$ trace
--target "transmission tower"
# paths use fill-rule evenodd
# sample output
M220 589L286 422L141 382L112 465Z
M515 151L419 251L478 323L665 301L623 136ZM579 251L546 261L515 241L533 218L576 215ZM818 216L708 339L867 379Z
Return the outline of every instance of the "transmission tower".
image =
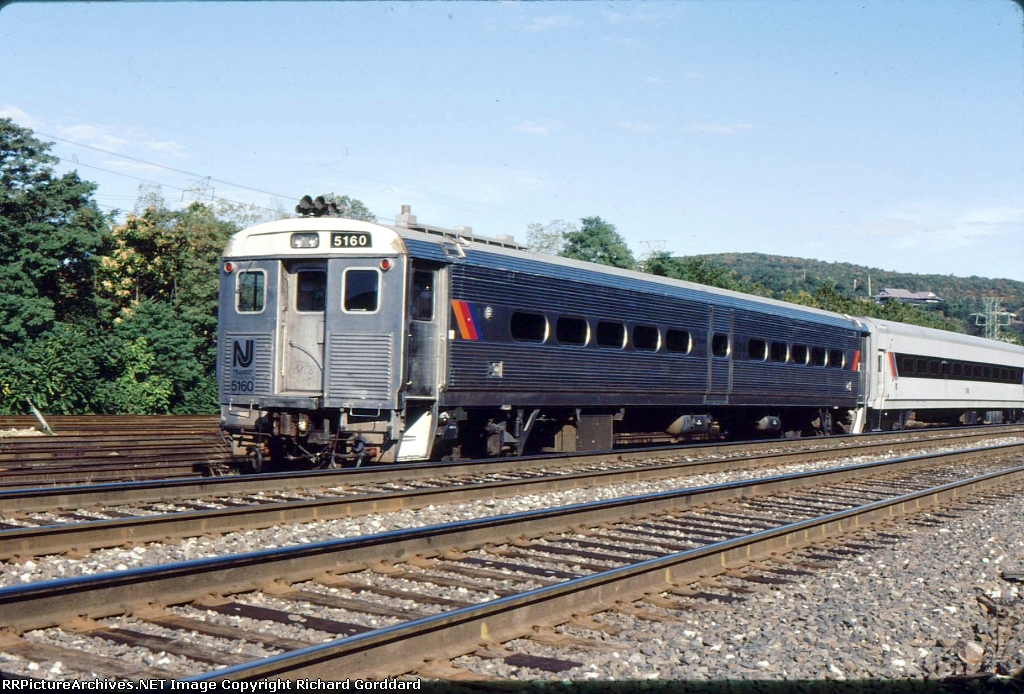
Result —
M214 199L215 190L211 183L211 177L207 177L196 180L187 188L182 193L182 201L185 200L186 195L190 196L191 202L212 202Z
M654 256L664 252L667 242L664 240L645 240L640 242L640 245L643 250L641 256L636 265L637 269L642 272L646 270L647 265Z
M1001 299L997 297L983 297L984 311L972 314L975 318L975 324L980 327L984 328L985 337L991 339L999 339L1000 333L1000 328L1010 325L1011 314L1001 308Z

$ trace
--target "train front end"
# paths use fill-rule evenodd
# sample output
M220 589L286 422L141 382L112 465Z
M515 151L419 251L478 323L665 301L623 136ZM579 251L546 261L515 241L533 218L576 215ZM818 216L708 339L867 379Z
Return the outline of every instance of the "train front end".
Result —
M321 217L283 220L240 231L227 245L220 269L219 354L218 371L223 430L229 435L235 453L254 471L272 463L278 467L322 467L392 460L401 426L398 402L402 371L404 304L407 256L402 238L391 228L353 220Z

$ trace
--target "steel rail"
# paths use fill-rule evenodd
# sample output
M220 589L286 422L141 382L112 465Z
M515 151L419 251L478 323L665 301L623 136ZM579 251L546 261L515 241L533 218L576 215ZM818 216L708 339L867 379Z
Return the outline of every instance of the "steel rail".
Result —
M561 466L596 463L607 460L626 463L643 459L660 460L688 455L726 454L725 458L687 461L679 464L704 472L732 469L740 464L752 466L784 465L791 462L815 460L838 455L867 455L891 449L902 449L940 442L969 442L1024 432L1024 426L1012 425L1004 427L973 427L969 429L929 430L927 438L892 442L892 437L908 435L906 431L860 436L847 436L801 441L775 439L766 441L722 443L697 446L692 445L586 453L552 454L495 460L474 460L443 463L420 463L353 469L275 473L237 477L210 477L0 490L0 513L15 513L136 503L170 502L207 496L228 496L309 488L421 480L430 477L511 472L534 469L542 463ZM781 446L796 446L798 450L779 453L757 453ZM757 464L755 456L764 459L764 464ZM825 442L842 444L833 447Z
M507 543L525 535L534 537L580 525L597 525L614 519L631 518L741 498L748 498L859 477L876 472L893 472L940 462L958 462L1009 454L1021 448L1024 443L862 464L686 489L461 521L452 523L307 544L73 578L53 580L0 589L0 624L16 632L58 625L73 617L99 618L145 609L153 604L168 605L185 603L206 595L248 592L281 580L289 582L309 580L326 573L360 570L384 560L400 562L414 556L435 556L450 549L475 547L488 543Z
M896 518L1013 481L1024 480L1024 466L1018 466L756 533L562 582L557 584L420 619L187 678L187 682L288 678L390 677L417 670L428 656L456 657L477 650L482 643L501 642L529 635L535 625L555 625L573 615L587 615L606 610L617 602L632 601L646 594L672 590L704 577L717 575L775 554L781 554L860 529L877 522Z
M373 493L222 508L12 529L0 531L0 558L27 557L116 546L127 543L141 543L265 528L279 525L331 520L369 514L422 508L433 505L462 503L527 494L534 494L675 477L696 466L702 473L752 464L750 459L731 459L703 463L683 462L613 470L594 471L432 488ZM788 463L793 459L807 460L799 454L785 454L780 456ZM931 458L924 454L903 459L929 462ZM1024 443L1003 445L1024 447ZM981 450L995 450L999 447L988 447Z

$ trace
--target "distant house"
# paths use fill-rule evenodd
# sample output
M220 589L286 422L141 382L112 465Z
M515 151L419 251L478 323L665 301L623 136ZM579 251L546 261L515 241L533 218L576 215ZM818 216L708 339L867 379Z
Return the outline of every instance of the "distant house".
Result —
M876 303L883 304L892 301L898 301L904 303L916 305L934 305L942 303L943 299L934 293L929 291L921 292L912 292L908 290L896 288L884 288L882 292L872 297Z

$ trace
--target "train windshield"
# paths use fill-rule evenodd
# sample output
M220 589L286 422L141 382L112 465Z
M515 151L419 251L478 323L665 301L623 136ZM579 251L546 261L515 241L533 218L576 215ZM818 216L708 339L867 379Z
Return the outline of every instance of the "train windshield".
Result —
M296 299L296 307L297 311L320 312L325 311L326 272L318 270L303 270L298 273L298 289Z
M240 272L237 277L237 284L236 309L239 313L260 312L264 309L265 295L265 273L261 270Z
M376 269L350 269L345 272L343 303L344 312L374 312L378 309L379 273Z

